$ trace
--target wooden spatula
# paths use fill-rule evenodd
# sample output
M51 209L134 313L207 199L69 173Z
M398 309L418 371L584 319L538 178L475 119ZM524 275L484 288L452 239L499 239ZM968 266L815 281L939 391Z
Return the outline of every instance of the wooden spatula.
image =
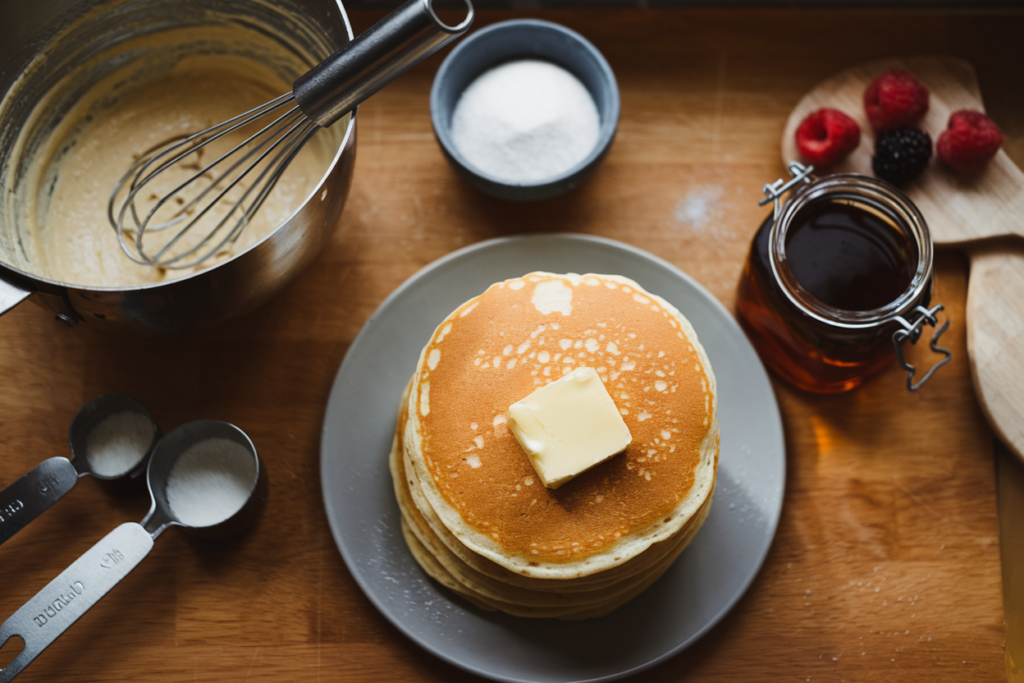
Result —
M1024 239L1024 175L1002 150L980 175L964 177L947 170L935 156L919 178L903 189L922 211L936 244L962 246L972 259L966 321L972 375L979 402L996 434L1024 461L1024 356L1019 338L1024 331ZM800 159L795 142L795 130L807 114L824 106L837 109L852 117L861 127L862 138L859 147L832 171L870 174L875 137L863 107L863 92L872 80L890 68L903 68L916 76L930 91L930 109L919 126L930 134L934 142L946 127L951 112L961 109L985 111L974 71L969 63L957 59L920 57L875 62L850 68L818 84L800 100L788 119L781 145L783 162Z

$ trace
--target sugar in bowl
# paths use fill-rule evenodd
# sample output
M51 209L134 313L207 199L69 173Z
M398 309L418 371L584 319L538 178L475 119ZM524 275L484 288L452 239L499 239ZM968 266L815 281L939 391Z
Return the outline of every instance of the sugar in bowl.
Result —
M618 86L611 67L596 47L575 31L554 23L532 19L517 19L492 24L468 36L448 55L435 77L430 96L431 121L441 150L456 171L472 186L491 196L511 201L530 202L549 199L574 189L596 170L611 146L617 128L620 106Z
M741 323L764 362L790 384L815 393L834 393L853 389L896 359L908 374L906 387L913 392L952 357L949 351L936 343L948 327L948 320L939 327L936 315L944 306L932 305L933 247L926 221L911 200L891 184L860 174L839 174L815 178L812 167L790 164L791 179L766 185L763 204L772 203L775 208L755 234L739 286L736 310ZM929 347L943 357L915 381L916 370L903 356L903 342L916 343L926 325L935 328Z

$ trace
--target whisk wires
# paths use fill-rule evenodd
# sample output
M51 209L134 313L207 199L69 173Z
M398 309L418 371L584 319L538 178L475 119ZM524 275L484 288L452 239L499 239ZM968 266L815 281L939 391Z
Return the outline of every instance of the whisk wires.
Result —
M237 240L276 185L289 164L319 127L300 110L291 92L209 129L165 142L142 155L118 182L108 204L108 215L124 254L137 263L173 269L191 268L219 253ZM203 153L213 144L236 132L240 135L255 127L257 131L218 155L212 162L202 165ZM152 236L173 227L178 229L165 240ZM193 173L179 182L183 170ZM169 182L177 184L167 191L162 188ZM122 202L117 203L124 190L128 191ZM229 138L220 147L231 144Z

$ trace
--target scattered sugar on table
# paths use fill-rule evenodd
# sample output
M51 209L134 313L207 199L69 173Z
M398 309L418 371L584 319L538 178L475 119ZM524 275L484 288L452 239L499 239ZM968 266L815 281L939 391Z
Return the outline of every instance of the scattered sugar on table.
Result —
M471 83L462 94L454 109L451 130L454 146L472 166L500 181L513 184L537 183L559 176L585 160L598 144L600 121L595 102L583 83L567 70L543 60L525 59L509 62L488 70Z
M257 474L255 460L249 450L239 443L223 438L210 438L197 443L186 450L172 466L167 483L166 494L168 503L175 516L187 525L200 527L214 525L226 520L241 509L249 498Z
M144 458L153 441L154 433L151 420L144 414L131 411L125 411L108 416L91 430L86 440L86 457L94 474L107 477L119 476L128 472Z

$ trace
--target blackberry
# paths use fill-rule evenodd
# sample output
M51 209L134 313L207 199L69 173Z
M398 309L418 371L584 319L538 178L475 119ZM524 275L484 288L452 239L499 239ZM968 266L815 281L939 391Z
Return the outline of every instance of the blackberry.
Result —
M872 159L872 170L877 177L899 186L909 182L918 176L928 164L932 154L932 144L930 136L924 131L914 128L902 128L879 133L875 143L875 153Z

